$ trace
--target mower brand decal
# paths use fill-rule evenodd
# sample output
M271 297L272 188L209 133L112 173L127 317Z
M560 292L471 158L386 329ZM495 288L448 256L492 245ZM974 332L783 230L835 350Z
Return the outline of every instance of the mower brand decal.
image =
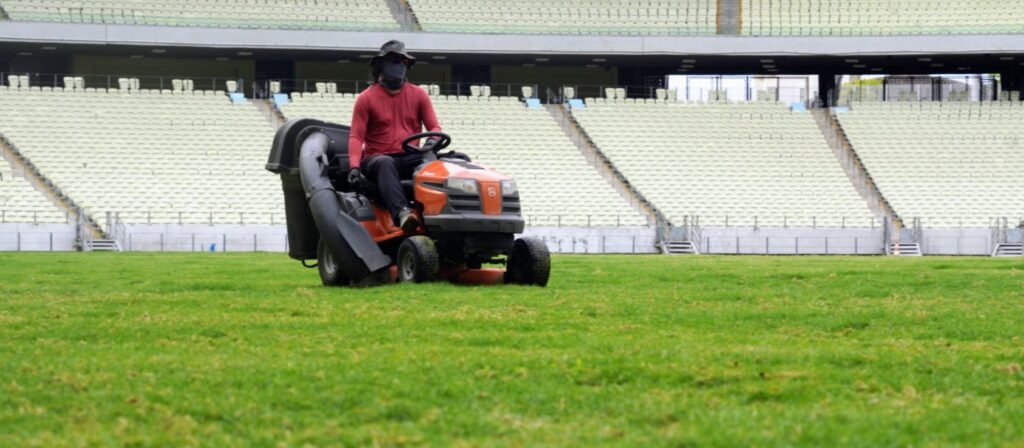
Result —
M488 186L487 188L487 192L488 196L492 198L497 196L497 191L495 187L493 186Z

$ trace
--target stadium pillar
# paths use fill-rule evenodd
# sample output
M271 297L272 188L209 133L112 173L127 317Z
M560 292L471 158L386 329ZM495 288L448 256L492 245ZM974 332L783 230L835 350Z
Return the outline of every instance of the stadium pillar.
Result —
M822 107L830 107L834 105L838 99L838 84L837 75L833 73L820 73L818 76L818 82L819 102Z

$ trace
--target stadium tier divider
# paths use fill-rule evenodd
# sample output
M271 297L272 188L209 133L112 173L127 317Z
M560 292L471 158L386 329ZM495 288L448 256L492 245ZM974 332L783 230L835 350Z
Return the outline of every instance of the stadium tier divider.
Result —
M429 93L443 127L453 138L451 149L470 155L474 161L486 165L514 178L518 183L523 214L530 226L626 227L647 225L646 219L600 176L545 109L531 110L517 97L501 96L485 96L489 86L478 86L479 90L470 88L470 92L479 92L478 96L437 95L441 89L436 85L419 86ZM278 107L288 119L307 117L349 124L357 96L349 93L339 95L292 93L290 102Z

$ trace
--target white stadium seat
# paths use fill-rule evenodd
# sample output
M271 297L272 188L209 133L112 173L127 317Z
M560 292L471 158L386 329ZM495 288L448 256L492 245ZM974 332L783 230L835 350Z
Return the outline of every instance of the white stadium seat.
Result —
M865 227L873 225L873 216L848 179L824 139L810 113L796 113L777 103L610 103L592 102L583 109L573 109L572 113L602 151L638 191L677 226L692 217L698 217L704 226L742 226Z
M133 93L90 89L80 93L20 91L0 91L0 132L62 192L78 204L100 224L105 224L106 212L119 213L125 223L207 223L222 224L283 222L283 198L278 178L263 169L274 130L252 105L232 105L223 91L212 95L162 93L158 90L140 90ZM125 79L120 85L138 87L138 79Z
M924 225L934 227L988 227L995 218L1024 218L1024 139L1019 135L1024 118L1024 102L854 102L849 112L837 116L850 141L885 198L904 221L919 217Z

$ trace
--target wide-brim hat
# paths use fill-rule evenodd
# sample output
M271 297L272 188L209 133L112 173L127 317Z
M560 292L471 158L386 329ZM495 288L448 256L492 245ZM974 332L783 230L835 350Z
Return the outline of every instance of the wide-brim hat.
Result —
M401 41L397 40L391 40L382 45L378 54L369 60L371 65L375 64L388 54L393 53L398 54L406 58L410 61L410 67L416 62L416 58L407 52L405 48L405 44Z

